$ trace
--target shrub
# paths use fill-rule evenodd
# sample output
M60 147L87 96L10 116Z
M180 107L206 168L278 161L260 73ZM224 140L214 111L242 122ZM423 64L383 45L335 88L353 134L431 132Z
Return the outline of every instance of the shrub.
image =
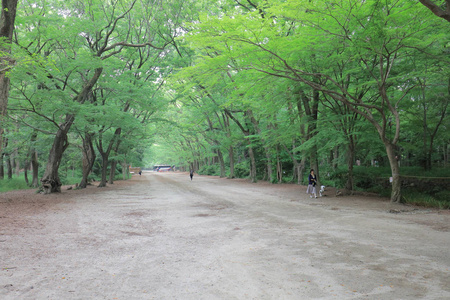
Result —
M235 177L240 178L245 178L249 176L250 174L250 166L245 162L241 163L239 163L235 164L234 169L234 171Z
M212 165L206 165L201 167L198 171L199 174L204 175L216 176L220 175L220 166L216 164Z
M342 188L344 187L348 177L348 173L347 169L339 168L331 172L329 172L329 175L326 180L324 180L324 176L321 177L321 183L329 186L333 186L337 188ZM308 183L306 180L306 184Z
M450 191L448 190L443 190L438 192L433 196L440 201L450 202Z

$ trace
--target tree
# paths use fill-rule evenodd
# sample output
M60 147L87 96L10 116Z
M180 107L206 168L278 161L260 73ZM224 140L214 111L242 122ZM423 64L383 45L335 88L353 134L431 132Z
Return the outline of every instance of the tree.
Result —
M215 49L229 60L240 60L241 69L250 69L276 77L284 77L311 87L315 91L342 103L355 113L366 119L376 129L383 144L390 163L393 179L391 201L397 202L401 201L399 165L396 159L400 134L400 118L399 105L401 100L406 99L415 84L410 80L405 80L404 74L413 72L413 66L409 63L411 57L421 51L426 52L426 47L440 42L439 36L427 34L441 27L429 18L425 20L419 16L417 5L407 3L371 1L362 2L354 1L347 3L312 3L308 1L294 1L280 2L274 1L271 6L260 7L269 18L260 19L260 11L244 15L238 12L233 14L233 18L203 18L201 23L195 24L196 39L206 39L205 44ZM334 73L345 72L341 78L349 78L350 80L338 81ZM220 44L234 51L224 51ZM389 127L394 126L394 131L390 133ZM345 63L345 69L338 63ZM277 20L275 25L273 19Z
M69 107L57 122L52 123L58 128L55 137L49 156L46 169L41 181L47 193L60 191L61 182L58 175L58 169L64 152L68 145L67 135L72 126L81 107L90 99L94 86L101 77L104 71L103 61L118 55L126 48L153 48L159 53L164 50L166 46L173 42L173 37L167 34L165 26L142 20L149 20L148 10L138 11L136 6L138 1L120 1L112 3L105 3L101 2L85 3L79 7L77 3L68 3L66 14L57 16L60 27L60 32L53 32L54 36L44 41L37 40L45 48L48 59L55 59L58 64L59 72L50 68L45 64L38 65L44 70L45 77L36 77L42 80L47 79L47 84L42 85L46 91L50 90L65 95L65 104ZM139 43L134 43L132 30L135 24L142 25L141 36L146 36L146 41ZM154 3L143 3L146 8L150 9ZM65 44L65 49L51 46ZM29 49L31 44L26 45L22 44L22 48ZM31 30L39 29L43 25L39 24ZM42 7L41 15L46 13L44 7ZM152 32L152 25L156 30ZM133 13L133 17L128 17ZM159 42L159 46L154 45ZM70 51L65 50L70 47ZM172 22L177 19L173 18Z
M4 124L7 111L8 101L10 86L10 79L7 73L12 67L14 63L10 56L10 49L13 33L18 0L2 0L2 10L0 16L0 169L0 179L3 179L3 142Z

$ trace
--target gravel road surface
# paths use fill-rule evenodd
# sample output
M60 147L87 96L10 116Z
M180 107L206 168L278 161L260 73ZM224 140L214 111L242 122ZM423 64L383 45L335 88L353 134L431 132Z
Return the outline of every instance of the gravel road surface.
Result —
M0 194L0 299L252 299L450 299L450 214L445 211L412 208L373 198L329 196L311 200L305 193L306 188L298 185L272 185L265 183L252 184L245 181L195 175L191 182L187 173L158 173L148 172L129 181L117 183L104 189L92 187L82 191L65 191L57 195L39 195L29 192Z

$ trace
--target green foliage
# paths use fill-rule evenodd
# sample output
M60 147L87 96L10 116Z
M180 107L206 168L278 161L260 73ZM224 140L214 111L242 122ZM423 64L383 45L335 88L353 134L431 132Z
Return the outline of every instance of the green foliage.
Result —
M80 176L76 176L66 175L68 176L64 176L60 177L61 181L62 184L65 185L76 185L76 184L81 182L82 177Z
M402 193L403 201L403 202L407 204L421 206L426 207L430 207L442 209L450 209L450 198L444 199L439 199L430 195L414 191L406 191ZM448 192L447 191L447 195L450 195Z
M338 188L342 188L344 187L348 177L348 170L344 168L339 168L334 171L330 172L329 171L329 175L323 176L323 173L320 178L322 185L335 187ZM304 179L305 184L308 184L308 177L307 175L305 181Z
M438 192L434 194L434 196L438 201L445 202L450 202L450 190L446 189L448 190L444 190L438 191Z
M9 191L13 190L30 189L30 188L26 183L24 179L23 175L18 177L13 177L12 179L8 179L0 180L0 193Z
M216 164L212 164L214 165L206 165L201 167L198 171L198 173L202 175L219 176L220 174L220 165Z
M243 162L235 164L235 170L234 168L236 178L248 178L250 174L250 169L249 162L245 161L247 162Z

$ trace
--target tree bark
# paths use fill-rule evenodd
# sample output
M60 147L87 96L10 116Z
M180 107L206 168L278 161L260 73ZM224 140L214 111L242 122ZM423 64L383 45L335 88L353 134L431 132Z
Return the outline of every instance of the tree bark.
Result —
M128 165L126 161L125 161L121 163L122 169L122 176L123 180L125 180L129 178Z
M24 178L27 185L28 186L29 186L28 171L28 167L29 169L30 163L27 161L25 161L24 174Z
M107 177L108 159L108 154L107 156L106 152L101 152L102 162L101 180L98 186L99 187L106 187L107 185Z
M228 151L229 161L230 167L230 171L229 178L235 178L234 169L234 150L232 145L230 145Z
M98 139L97 148L99 151L102 158L102 176L101 181L98 187L106 187L107 179L107 172L109 155L110 155L112 148L116 141L118 139L121 132L121 128L117 128L115 131L114 135L110 141L106 151L103 148L102 134L100 134Z
M277 171L277 181L278 183L282 183L282 164L280 160L279 153L279 147L278 144L276 148L277 158L277 163L276 167Z
M391 202L398 203L402 202L401 201L401 178L399 172L399 166L398 162L396 158L395 150L395 146L391 143L387 142L385 142L385 146L391 169L392 177L393 180L392 183Z
M14 62L10 60L9 56L10 50L10 46L13 33L17 6L18 0L2 0L2 9L0 17L0 39L6 39L6 46L1 48L0 50L7 54L0 58L0 130L0 155L2 154L3 148L3 136L4 130L3 126L5 117L7 113L7 108L9 95L10 85L10 78L6 75L11 66ZM0 179L4 177L0 177Z
M7 172L7 177L8 179L12 179L12 166L11 159L10 155L8 155L6 156Z
M312 139L317 133L318 108L319 104L319 91L313 88L312 101L307 97L303 90L300 91L305 113L310 119L308 126L307 133L307 140ZM317 179L317 185L320 186L320 176L318 160L317 155L317 145L316 143L311 147L310 154L310 166L312 170L313 168Z
M38 181L38 168L39 164L38 163L37 152L34 144L37 138L37 134L38 133L34 132L31 137L30 159L31 163L32 173L32 181L30 186L34 188L37 188L39 184Z
M115 173L117 164L117 161L116 160L112 160L111 162L110 171L109 177L108 184L114 184Z
M226 177L225 164L224 160L223 155L220 149L218 149L217 154L218 154L218 158L220 163L220 178L222 178Z
M1 151L0 153L0 180L3 180L4 178L4 155ZM1 143L2 143L1 139L0 142Z
M418 0L434 14L438 17L439 17L446 20L446 21L450 22L450 0L446 0L446 9L441 9L441 7L433 2L434 1L426 0Z
M355 155L355 149L354 140L351 136L349 139L350 139L348 146L348 155L347 159L348 175L346 184L345 188L350 191L353 191L354 187L353 172L354 163Z
M230 171L229 178L235 178L234 171L234 150L232 145L230 142L230 146L228 148L229 163L230 167ZM223 114L224 124L224 126L226 130L226 134L228 139L231 139L231 133L229 121L229 117L227 114Z
M118 161L116 160L112 160L111 163L110 174L108 183L111 184L115 183L114 182L116 168ZM113 150L116 153L118 153L120 144L122 140L121 140L119 136L117 136L116 141L116 145Z
M62 184L58 172L64 151L68 148L68 141L67 134L74 121L74 115L66 115L66 122L60 125L55 137L52 147L50 151L49 156L44 174L41 180L42 185L44 190L44 194L48 194L56 192L61 192L61 186Z
M267 178L268 182L272 183L273 178L272 161L270 153L269 147L264 146L264 148L266 159L266 166Z
M36 188L39 186L38 179L39 176L38 171L39 171L38 169L39 163L38 165L37 153L35 149L33 149L31 155L32 176L32 178L31 187Z
M252 183L256 183L257 182L256 173L256 162L254 153L253 148L251 145L251 142L248 138L248 149L250 160L250 166L251 164L250 171L250 179Z
M92 141L92 139L94 135L93 133L86 132L83 139L82 154L83 154L82 163L82 177L81 181L79 185L79 188L86 188L88 183L88 177L91 171L95 161L96 156Z
M20 176L20 161L19 152L17 148L16 148L14 152L14 160L15 174L17 177Z

